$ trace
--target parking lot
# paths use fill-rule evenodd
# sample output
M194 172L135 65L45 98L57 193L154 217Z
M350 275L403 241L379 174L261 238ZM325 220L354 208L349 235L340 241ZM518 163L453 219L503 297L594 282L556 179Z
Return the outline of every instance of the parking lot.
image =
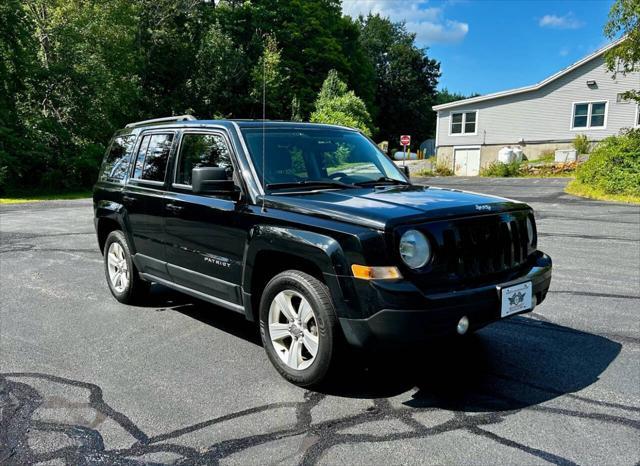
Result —
M339 378L322 392L308 391L286 383L271 366L261 346L257 329L238 315L158 287L145 307L127 307L116 302L108 291L93 229L91 200L47 202L0 206L0 463L93 464L346 464L587 464L636 465L640 460L640 207L586 200L563 194L565 179L536 179L436 178L419 182L510 197L531 203L537 214L540 248L554 259L554 276L547 300L530 315L508 319L487 327L465 342L443 342L419 352L391 355L377 361L363 356L347 362Z

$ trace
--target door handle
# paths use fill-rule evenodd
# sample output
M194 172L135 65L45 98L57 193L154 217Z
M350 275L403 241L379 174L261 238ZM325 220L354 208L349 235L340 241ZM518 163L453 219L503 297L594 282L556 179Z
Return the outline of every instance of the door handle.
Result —
M131 203L136 200L134 199L136 198L127 195L123 195L122 200L126 203Z
M169 203L165 206L168 211L169 211L176 214L182 211L184 208L180 206L170 203Z

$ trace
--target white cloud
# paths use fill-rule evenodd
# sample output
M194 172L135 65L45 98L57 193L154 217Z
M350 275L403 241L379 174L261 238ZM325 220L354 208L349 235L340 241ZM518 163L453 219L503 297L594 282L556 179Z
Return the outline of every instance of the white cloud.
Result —
M568 56L571 50L570 49L568 46L563 46L559 51L559 55L563 57Z
M540 27L546 27L558 29L577 29L583 27L585 23L582 21L576 18L572 12L570 12L562 16L560 16L553 14L548 14L539 19L538 23Z
M361 15L365 16L370 13L388 17L393 21L405 21L407 30L416 34L416 42L420 45L428 45L436 43L454 43L462 41L470 29L467 23L444 18L443 8L427 6L428 2L424 0L408 1L384 0L343 0L342 7L344 14L354 17Z

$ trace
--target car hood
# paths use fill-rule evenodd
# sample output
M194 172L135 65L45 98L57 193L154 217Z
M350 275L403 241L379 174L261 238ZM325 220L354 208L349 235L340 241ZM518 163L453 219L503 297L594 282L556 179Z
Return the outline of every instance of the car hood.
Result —
M386 186L374 188L351 189L275 194L267 195L265 200L271 207L309 215L327 217L346 222L381 229L385 229L404 222L483 214L528 208L526 204L516 201L499 197L452 189L413 185L404 186Z

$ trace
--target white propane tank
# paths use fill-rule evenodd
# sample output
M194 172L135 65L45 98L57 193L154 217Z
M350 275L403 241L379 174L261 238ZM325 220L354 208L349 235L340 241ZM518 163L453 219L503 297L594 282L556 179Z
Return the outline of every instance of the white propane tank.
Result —
M522 148L518 146L517 146L513 148L513 152L514 156L516 162L522 162L524 155Z
M507 164L512 163L515 159L514 150L510 147L505 147L501 149L500 149L498 153L498 161L502 163Z

